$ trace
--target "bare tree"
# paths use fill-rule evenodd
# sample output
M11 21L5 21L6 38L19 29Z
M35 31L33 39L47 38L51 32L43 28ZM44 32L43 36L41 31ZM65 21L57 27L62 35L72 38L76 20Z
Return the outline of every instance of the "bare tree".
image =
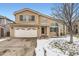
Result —
M52 14L56 19L61 20L62 20L65 25L66 25L69 30L70 38L70 43L73 43L73 34L74 28L73 27L77 20L79 20L79 5L76 3L77 4L73 3L66 3L62 4L58 4L59 6L55 8L57 9L53 9L52 7Z

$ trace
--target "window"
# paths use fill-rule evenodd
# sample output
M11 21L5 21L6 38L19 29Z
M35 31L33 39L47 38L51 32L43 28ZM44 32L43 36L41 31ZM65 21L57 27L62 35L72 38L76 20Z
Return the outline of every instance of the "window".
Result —
M33 16L30 16L30 21L35 21L35 16L31 15Z
M23 21L23 15L20 15L20 21Z
M54 22L54 23L51 24L51 26L57 27L58 25L58 24Z
M26 21L26 15L23 15L23 21Z
M22 30L25 30L25 28L22 28Z
M27 30L30 30L32 28L28 27Z
M26 15L20 15L20 21L27 21L28 20L28 16Z
M35 16L31 15L33 16L29 15L20 15L20 21L28 21L26 22L30 21L34 21L35 20Z
M52 23L50 28L50 32L57 32L58 30L58 24L54 22L55 23Z
M19 28L16 28L16 30L19 30Z
M50 32L57 32L58 30L58 28L56 27L50 27Z

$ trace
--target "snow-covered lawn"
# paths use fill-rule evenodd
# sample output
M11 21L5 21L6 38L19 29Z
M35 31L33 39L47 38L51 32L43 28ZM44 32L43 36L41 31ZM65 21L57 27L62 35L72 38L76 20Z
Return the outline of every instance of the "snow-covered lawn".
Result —
M41 39L42 40L38 39L37 42L37 48L35 49L36 53L36 56L68 56L69 54L68 50L67 52L66 50L64 54L60 49L58 49L59 48L61 47L62 49L62 46L66 44L67 43L62 44L64 43L62 42L69 42L69 38L71 37L68 36L66 37L59 38L55 38ZM76 47L77 45L79 49L79 39L75 37L73 38L74 40L74 44L70 46L69 44L70 47L69 48L76 44ZM58 42L57 43L56 45L60 43L61 44L60 46L59 44L57 49L55 46L54 42ZM79 53L78 49L77 50ZM63 49L65 49L64 47ZM67 46L68 46L68 45L67 44ZM67 47L66 46L66 48L67 48Z

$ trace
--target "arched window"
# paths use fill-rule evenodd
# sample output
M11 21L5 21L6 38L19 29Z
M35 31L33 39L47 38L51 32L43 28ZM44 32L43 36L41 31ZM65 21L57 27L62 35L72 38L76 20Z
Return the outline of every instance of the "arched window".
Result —
M50 32L57 32L58 30L58 24L56 23L52 23L50 28Z
M51 27L58 27L58 24L57 23L53 23L52 22Z

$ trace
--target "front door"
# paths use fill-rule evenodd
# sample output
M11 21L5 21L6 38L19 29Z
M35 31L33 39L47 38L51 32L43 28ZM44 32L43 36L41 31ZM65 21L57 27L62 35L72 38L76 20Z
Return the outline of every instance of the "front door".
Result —
M44 34L46 32L44 30L46 29L43 27L41 29L41 33Z
M42 35L46 35L47 33L47 27L43 27L45 26L41 27L41 33Z

